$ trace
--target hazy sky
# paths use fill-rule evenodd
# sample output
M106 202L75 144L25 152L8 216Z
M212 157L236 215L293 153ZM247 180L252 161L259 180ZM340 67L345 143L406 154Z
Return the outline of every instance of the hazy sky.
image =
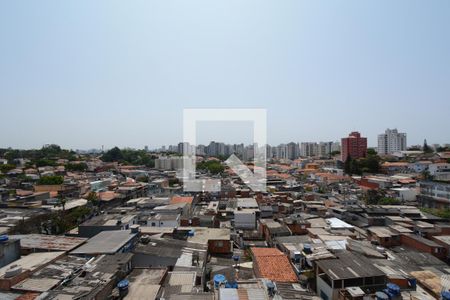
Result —
M450 1L299 1L230 1L172 1L168 0L154 1L0 1L0 147L40 147L48 142L75 149L84 149L105 146L155 147L165 144L176 144L182 137L182 108L266 108L268 116L268 142L272 144L307 141L336 140L357 129L369 138L369 145L376 145L376 135L391 127L408 133L408 145L422 143L425 137L429 143L450 143ZM226 131L214 125L199 128L200 141L251 141L251 131L245 122Z

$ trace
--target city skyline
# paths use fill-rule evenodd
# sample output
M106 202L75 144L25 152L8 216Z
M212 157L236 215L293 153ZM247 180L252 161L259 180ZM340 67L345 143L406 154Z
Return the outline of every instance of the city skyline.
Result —
M5 111L0 122L0 147L36 148L48 143L56 143L68 148L113 147L140 147L172 144L182 140L182 114L184 108L267 108L268 142L274 145L286 141L336 140L356 130L368 137L371 147L377 144L377 135L387 128L399 128L408 134L409 144L421 144L426 137L429 143L446 143L447 131L450 127L448 94L450 83L450 41L444 37L449 36L450 21L448 14L450 3L446 1L433 1L424 6L414 1L376 2L348 1L341 3L287 1L280 5L276 2L254 1L198 2L194 4L181 1L137 2L132 6L125 3L105 1L81 1L75 5L65 2L39 1L39 3L3 2L0 11L0 102ZM235 130L233 139L245 141L248 131Z
M74 148L69 147L56 143L47 143L33 147L25 148L21 148L10 146L0 146L0 149L5 149L9 148L13 149L26 150L39 149L48 145L57 145L64 149L69 149L78 151L101 150L108 150L117 147L123 149L147 149L151 151L159 150L163 148L175 147L184 142L180 141L178 142L153 146L149 143L145 144L144 142L141 146L136 147L127 145L123 146L114 144L107 147L104 145L81 148L74 147ZM341 143L341 139L345 137L345 136L337 138L333 140L315 140L303 141L287 140L283 142L274 144L275 143L267 143L268 146L275 147L282 145L286 145L292 143L300 145L303 143L311 144L312 143L316 144L325 143ZM254 143L250 142L226 142L219 140L211 140L208 142L200 142L195 145L198 146L206 146L213 142L219 143L227 145L239 145L250 146ZM413 144L408 142L406 146L407 148L419 146L423 146L424 142L427 141L428 146L439 145L441 146L446 145L450 145L450 142L431 143L426 138L420 143ZM377 149L379 140L376 140L377 143L374 142L370 143L370 138L368 138L368 148ZM378 137L383 134L377 134Z

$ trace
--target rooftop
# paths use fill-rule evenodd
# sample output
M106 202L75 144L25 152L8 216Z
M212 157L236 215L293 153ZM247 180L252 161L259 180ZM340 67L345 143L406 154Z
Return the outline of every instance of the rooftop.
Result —
M192 204L194 197L188 196L183 197L181 196L175 196L171 198L170 204L174 204L183 203Z
M433 238L440 241L441 242L447 245L450 245L450 235L446 235L442 236L434 236Z
M127 278L130 283L128 293L124 299L126 300L141 299L155 299L158 293L161 286L162 281L167 271L165 268L149 268L139 269L135 268L129 275Z
M137 233L132 233L128 230L114 230L112 231L103 231L88 240L85 244L78 248L72 251L71 254L78 255L82 255L109 254L113 254L120 250L124 246L136 237Z
M413 239L420 243L424 244L430 247L442 247L442 246L433 241L417 235L409 233L410 234L403 234L403 235Z
M69 251L77 247L82 244L87 240L86 238L72 237L51 235L35 234L27 234L25 235L11 235L10 238L15 239L20 239L20 244L22 249L40 249L48 251Z
M87 259L73 256L65 256L49 264L43 268L36 272L29 278L24 280L12 287L15 290L37 292L45 292L53 288L58 284L70 274L86 264Z
M230 240L230 229L226 228L217 228L197 227L179 227L178 230L193 230L195 235L188 237L187 241L192 243L203 244L207 244L209 240Z
M318 261L317 264L324 272L334 280L355 278L368 277L380 276L384 276L384 273L377 268L372 265L371 261L361 256L352 253L348 251L341 251L343 252L336 253L337 259L327 259Z
M378 226L371 226L373 227L369 227L367 230L372 233L379 237L388 237L397 236L400 234L398 233L392 232L388 227Z
M23 257L1 268L0 269L0 278L4 277L7 270L14 266L22 268L22 272L29 271L33 272L39 268L51 262L64 254L64 252L44 252L40 253L33 253L29 255Z
M287 256L277 249L273 248L251 248L255 261L254 268L258 270L260 275L264 278L275 281L286 282L297 282L298 280L297 276L293 270L292 266Z
M333 229L338 228L343 228L352 229L355 227L345 222L340 219L336 218L328 218L330 219L326 219L326 223Z

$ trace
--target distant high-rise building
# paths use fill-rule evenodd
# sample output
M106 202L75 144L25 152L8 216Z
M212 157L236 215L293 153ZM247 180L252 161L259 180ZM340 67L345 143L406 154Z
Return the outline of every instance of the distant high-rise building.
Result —
M341 139L341 146L342 150L341 153L341 157L342 161L346 161L349 156L354 159L366 157L367 151L367 137L361 137L361 134L358 132L350 132L349 136Z
M209 145L206 148L206 154L210 156L217 156L218 154L218 143L211 141Z
M407 148L407 142L406 133L399 133L397 129L386 129L385 133L378 135L378 155L388 155L400 151L405 151Z
M293 142L286 144L287 151L286 155L288 160L294 160L298 158L299 156L299 145Z
M341 144L337 141L335 142L333 142L331 146L331 152L341 152Z
M224 156L226 153L226 147L224 143L217 143L217 155Z
M202 156L206 154L205 152L206 146L202 145L198 145L196 148L196 153L197 155L201 155Z
M333 142L320 142L318 145L318 156L323 158L328 157L329 157L332 151L332 148Z
M277 159L287 159L287 145L285 144L279 144L275 149L275 153L274 157Z
M315 142L302 142L300 145L300 156L305 157L313 157L318 155L318 144Z

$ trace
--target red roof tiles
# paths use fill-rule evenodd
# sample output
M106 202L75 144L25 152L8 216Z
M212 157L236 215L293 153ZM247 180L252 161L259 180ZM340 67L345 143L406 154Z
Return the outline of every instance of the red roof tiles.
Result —
M194 197L190 197L188 196L184 197L180 196L175 196L171 199L170 204L176 204L183 203L192 204Z
M298 278L293 270L290 262L287 256L282 253L282 252L275 248L257 248L253 247L251 250L253 254L254 258L254 263L255 273L259 276L266 278L270 280L281 282L297 282Z

